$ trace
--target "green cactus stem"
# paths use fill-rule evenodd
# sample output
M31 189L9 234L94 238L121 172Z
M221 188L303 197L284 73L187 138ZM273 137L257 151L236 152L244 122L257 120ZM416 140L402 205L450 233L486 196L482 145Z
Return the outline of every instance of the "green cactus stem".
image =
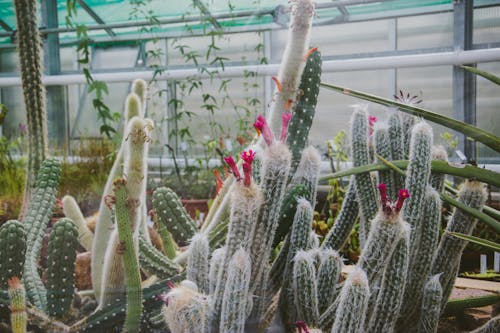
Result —
M157 217L158 227L159 229L165 227L172 235L175 241L180 245L186 245L192 236L196 233L197 229L195 221L193 221L183 206L176 193L169 188L165 187L161 187L156 189L153 195L153 206Z
M191 238L191 243L188 250L189 252L187 263L186 274L187 279L194 282L197 286L199 291L206 294L209 294L209 280L208 282L209 268L208 264L209 262L209 244L207 236L203 234L197 234Z
M354 176L352 176L350 180L349 186L342 203L341 209L337 217L333 226L326 236L321 246L323 248L330 248L336 250L340 250L343 246L348 238L353 228L359 214L359 205L357 199Z
M236 332L243 333L245 330L245 322L251 308L249 289L251 270L251 264L250 259L246 251L241 247L233 256L229 264L227 276L227 281L224 292L222 304L220 326L220 332Z
M282 205L280 211L280 218L273 243L273 249L284 239L286 235L290 230L296 211L297 207L297 199L300 197L306 197L308 193L306 186L302 184L298 184L288 188L286 193L283 199Z
M125 321L122 332L138 332L139 330L142 312L142 289L138 258L134 242L134 222L138 221L133 217L137 215L139 201L132 198L127 187L127 182L123 179L117 179L114 183L115 207L116 220L119 240L119 247L118 252L123 256L123 264L125 272L126 294L126 312Z
M413 324L417 320L421 299L422 291L427 278L431 272L431 267L438 243L440 225L441 221L441 202L438 192L428 185L423 205L424 209L421 225L421 232L419 244L414 253L410 253L411 259L403 301L403 305L399 316L403 319L398 323L398 327L408 327Z
M393 112L390 116L388 122L388 127L389 141L391 153L392 160L402 160L407 158L407 155L405 154L404 139L404 135L403 122L401 117L398 112ZM393 178L394 186L394 190L396 190L404 187L405 183L405 178L397 173L392 171L391 174ZM393 199L396 193L393 193Z
M320 250L318 254L320 263L317 274L318 304L318 309L320 314L324 313L325 311L337 296L337 287L343 265L342 260L337 251L328 248Z
M386 126L376 124L373 134L374 148L374 152L388 160L392 160L392 154L389 134L388 129ZM401 187L396 188L396 186L393 175L394 172L391 170L386 171L379 171L378 176L378 183L386 183L389 198L394 199L397 197L397 192Z
M83 246L86 251L91 251L94 236L92 232L88 227L85 219L75 199L71 195L67 195L62 198L63 211L64 215L71 220L77 226L78 230L78 237L79 243Z
M19 222L15 220L9 220L0 227L0 258L2 258L0 261L0 290L5 290L7 287L7 280L13 277L22 278L23 266L25 260L26 246L26 233L23 225Z
M404 190L400 190L396 204L392 204L386 195L384 184L379 184L381 195L382 206L380 211L372 222L372 229L369 234L364 247L363 248L357 265L365 272L371 287L378 277L381 276L402 232L405 228L405 224L400 215L400 210L404 201L409 195L408 191Z
M143 237L139 237L139 254L140 266L150 274L154 274L161 279L168 278L177 274L181 271L181 267L165 256L145 239Z
M210 301L209 297L198 292L196 286L190 281L182 281L180 285L171 290L165 297L168 303L163 309L163 313L167 324L172 333L208 333L210 328L208 320L210 312L209 307Z
M125 106L124 130L121 144L112 167L108 176L101 199L92 247L91 273L92 283L97 300L101 299L101 290L104 264L106 253L106 249L110 242L110 238L113 231L114 219L111 207L107 201L112 193L114 180L119 177L122 177L123 173L122 166L124 162L124 156L128 138L128 124L131 119L136 116L143 117L143 107L139 107L140 101L137 95L134 94L127 98L127 103Z
M178 247L174 240L172 235L168 230L166 227L162 226L163 227L158 227L157 230L162 240L163 245L164 249L164 253L169 259L173 259L176 257L177 253L177 249Z
M277 86L272 103L270 107L269 119L270 127L274 133L278 133L281 125L281 115L292 107L296 100L297 95L302 73L305 65L304 57L308 49L312 19L314 15L314 6L311 0L294 0L292 3L292 15L289 29L288 42L286 45L277 79Z
M47 309L50 316L61 319L64 318L70 309L74 296L74 270L78 244L78 231L72 220L65 218L61 218L54 226L50 236L48 250L46 278L47 294Z
M439 173L433 172L431 174L430 183L433 188L440 193L444 192L444 182L447 175L443 173ZM431 152L431 156L433 161L437 160L442 161L448 163L448 156L446 150L443 146L433 146Z
M61 163L55 159L48 159L43 162L38 175L27 212L23 221L27 235L27 241L26 258L24 265L23 279L27 293L29 301L41 310L45 310L47 304L46 295L46 291L41 280L38 270L38 260L46 227L49 223L56 200L57 190L61 168Z
M294 296L294 303L297 315L297 319L304 321L311 327L317 327L319 318L317 282L315 268L314 257L310 251L304 251L300 250L297 254L294 259L292 275L292 281L291 285Z
M287 143L290 148L292 154L292 158L290 176L294 175L301 159L303 149L306 146L315 112L319 90L319 86L321 78L321 65L322 67L321 54L319 51L314 51L309 56L302 74L299 90L300 96L291 119L288 130Z
M420 318L418 322L418 333L436 333L438 327L439 319L441 312L442 292L442 288L439 279L439 274L431 277L427 281L424 286L422 299L421 306Z
M45 89L42 83L42 72L43 68L42 59L41 40L38 25L37 0L14 0L17 25L17 29L18 51L24 100L26 111L28 130L28 160L26 183L24 197L23 211L27 210L27 204L31 198L31 194L43 162L46 158L48 151L47 119L45 99Z
M8 293L10 301L10 310L11 312L10 317L11 327L12 333L27 333L27 328L28 316L26 310L26 295L25 290L18 277L14 276L8 279Z
M335 320L331 332L340 333L360 333L365 331L363 325L365 320L369 297L369 288L367 276L361 268L358 267L350 273L339 296L339 304L335 316Z
M363 245L370 231L370 222L375 216L378 210L376 193L373 184L370 174L359 174L355 175L355 184L358 200L360 207L360 236L361 244ZM369 147L369 133L368 116L365 110L361 106L356 106L351 119L351 150L353 162L353 166L357 167L370 164Z
M291 182L291 186L299 184L306 186L308 194L304 196L314 207L316 203L317 186L320 170L321 162L321 158L320 154L317 149L312 146L308 146L307 148L303 150L302 156L299 164L294 175L293 176Z
M437 252L432 265L432 274L442 273L440 280L443 289L442 310L445 306L452 289L456 276L462 252L465 248L468 242L454 237L448 233L444 233L438 247ZM487 196L483 184L474 180L466 180L458 194L458 201L469 207L481 210L486 200ZM461 211L460 209L455 209L452 216L447 225L446 231L453 232L457 232L470 235L474 230L477 220Z
M403 294L405 290L409 259L409 251L410 229L408 224L402 231L396 246L388 262L384 273L382 279L375 303L373 311L370 316L366 326L368 332L393 332L396 324L403 300Z

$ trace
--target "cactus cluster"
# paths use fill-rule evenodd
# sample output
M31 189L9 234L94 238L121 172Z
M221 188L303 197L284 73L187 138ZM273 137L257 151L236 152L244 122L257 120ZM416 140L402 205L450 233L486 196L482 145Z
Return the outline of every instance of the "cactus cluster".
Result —
M66 196L62 203L67 217L56 222L49 237L46 283L42 282L38 262L41 246L55 203L60 166L58 160L46 159L41 167L23 223L9 221L0 228L0 256L10 258L0 263L0 285L9 292L0 291L0 310L11 309L10 318L13 332L25 332L28 324L50 331L93 332L149 332L156 328L176 333L197 332L398 332L412 331L434 332L456 277L460 256L467 242L446 235L438 240L444 175L431 174L431 160L446 158L441 150L432 148L432 132L428 124L395 112L391 114L386 125L369 116L364 107L355 107L351 123L351 149L354 166L368 165L381 156L386 160L409 159L406 178L393 170L359 174L352 177L340 211L330 232L322 240L311 231L320 167L320 154L307 141L317 100L321 71L321 56L317 49L307 50L314 5L310 0L293 0L289 42L276 83L277 91L271 104L268 119L260 115L253 125L262 139L241 154L239 163L231 155L224 159L232 174L205 225L199 228L189 216L172 190L160 187L153 192L151 216L163 241L164 252L154 246L149 237L146 209L147 158L152 122L144 117L148 85L142 80L136 80L126 101L123 140L104 190L95 231L90 232L73 198ZM78 242L92 253L92 279L94 296L98 305L94 312L69 327L59 321L68 318L72 303L74 262ZM361 255L353 270L346 277L342 274L343 260L338 254L359 218L360 222ZM467 180L458 194L458 202L480 210L485 202L484 188L477 180ZM470 234L477 222L463 211L455 210L447 226L448 231Z

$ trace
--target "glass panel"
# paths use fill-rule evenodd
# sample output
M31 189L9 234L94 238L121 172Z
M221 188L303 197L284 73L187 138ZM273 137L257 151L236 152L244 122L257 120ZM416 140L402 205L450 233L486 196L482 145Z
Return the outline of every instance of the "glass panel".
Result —
M475 44L482 43L500 42L500 7L490 7L486 8L474 9L473 30L473 40Z
M398 18L397 29L397 44L399 50L444 47L450 47L453 43L453 13L442 13L440 14L425 15L410 17L404 17Z

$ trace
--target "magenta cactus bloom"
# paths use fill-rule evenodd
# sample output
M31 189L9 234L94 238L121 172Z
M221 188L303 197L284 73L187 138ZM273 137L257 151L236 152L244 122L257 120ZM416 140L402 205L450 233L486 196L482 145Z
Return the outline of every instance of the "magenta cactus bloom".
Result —
M396 214L400 212L405 200L410 197L410 192L406 189L401 189L399 192L397 201L394 204L387 196L387 188L386 184L382 183L378 185L379 193L380 191L381 204L382 210L388 215L392 214Z
M224 160L228 165L230 167L231 171L236 179L239 180L241 179L241 176L236 164L233 157L230 155L226 157L225 156Z
M242 160L246 162L251 164L255 158L256 152L252 151L252 149L248 149L248 150L242 152L240 156Z
M274 143L274 136L269 127L265 118L261 115L259 115L256 120L254 124L254 127L257 131L259 135L262 134L267 145L270 146Z
M243 181L245 186L250 186L252 177L252 163L254 159L256 153L250 149L241 153L241 159L244 161L243 166L243 170L244 176Z
M298 333L310 333L309 328L308 330L307 324L303 321L296 321L294 324L296 327L298 331Z
M282 123L280 140L283 142L285 142L288 134L288 129L290 121L292 117L292 116L291 112L286 112L282 114Z

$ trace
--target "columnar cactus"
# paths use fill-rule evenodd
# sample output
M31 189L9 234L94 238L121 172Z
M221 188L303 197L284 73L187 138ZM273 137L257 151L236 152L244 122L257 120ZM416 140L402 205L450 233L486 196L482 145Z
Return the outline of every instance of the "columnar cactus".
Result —
M134 223L137 229L137 212L139 205L139 200L133 197L124 179L117 179L114 183L115 207L116 221L119 241L118 254L122 256L126 287L126 300L127 304L125 321L123 329L124 332L135 332L139 331L142 312L142 289L138 258L134 236Z
M356 191L360 208L360 236L361 244L364 244L370 230L370 222L375 216L378 210L376 194L371 177L369 173L355 175L355 183ZM356 106L351 119L351 151L354 167L366 165L371 163L369 151L369 135L368 116L366 112L363 108Z
M172 235L175 241L180 245L185 245L196 232L197 229L196 224L191 218L185 209L176 193L169 188L165 187L161 187L156 189L153 195L153 205L156 216L159 229L166 228Z
M342 260L337 251L326 248L320 251L318 254L320 262L317 275L318 284L317 282L318 307L319 313L322 314L333 301L337 295L337 287L343 265Z
M154 274L158 277L163 279L168 278L177 274L181 271L181 266L180 266L165 256L145 239L143 237L139 237L139 258L141 266L145 271L151 274Z
M143 108L143 110L139 113L132 116L140 115L144 115L146 107L148 95L148 90L147 83L142 79L136 79L132 82L131 91L131 92L137 95ZM131 120L132 117L127 118Z
M393 112L390 116L388 122L388 131L390 142L392 160L403 160L407 158L407 154L405 152L405 141L403 125L403 120L398 112ZM405 183L404 177L400 175L393 171L391 174L394 180L394 184L395 190L399 189L404 187ZM396 193L392 194L395 196Z
M407 276L409 257L409 248L410 230L408 224L401 232L400 237L385 269L372 313L370 315L365 326L367 332L393 332L396 324L401 306L403 302L403 295Z
M209 255L209 244L207 236L202 234L196 234L191 240L190 248L188 249L189 253L187 262L186 275L187 279L196 283L200 292L207 294L209 293L209 281L208 277L209 273L208 259Z
M400 211L403 205L404 200L410 196L407 190L400 190L397 202L393 205L386 195L385 184L380 184L379 188L381 195L382 206L380 211L372 222L372 229L371 229L358 261L358 266L365 272L371 287L376 278L383 273L383 269L386 265L390 257L405 226L405 224L400 215Z
M312 19L314 12L314 6L311 0L294 0L292 3L292 14L287 45L285 49L282 62L277 79L277 88L270 108L269 119L271 129L277 134L281 123L281 116L284 112L289 111L296 99L302 73L305 65L304 56L308 49Z
M498 315L492 318L482 326L470 332L473 333L495 333L499 331L500 325L500 315Z
M339 296L339 302L335 316L335 320L331 332L334 333L359 333L364 332L364 322L365 320L369 297L369 285L367 276L361 268L358 267L350 273L343 287Z
M114 180L123 174L122 168L124 156L128 138L128 122L135 116L141 117L144 115L140 100L137 95L133 94L127 98L127 102L125 106L125 114L124 129L122 141L104 188L99 208L98 218L96 223L92 248L91 273L92 283L96 297L99 301L101 297L101 289L105 256L111 234L113 230L114 219L112 209L107 201L112 194Z
M27 242L26 259L24 263L24 267L23 278L29 301L37 307L43 310L46 309L47 302L46 297L46 291L38 272L38 260L45 231L51 217L56 201L57 190L61 168L60 162L54 159L48 159L43 162L38 175L27 212L23 221L27 235Z
M78 232L76 227L70 219L64 218L58 221L54 226L50 235L48 252L46 278L47 294L47 309L50 316L57 318L62 318L69 312L74 296L74 269L78 243Z
M210 261L209 276L209 294L213 295L215 292L219 273L223 266L226 254L226 247L222 247L217 249L213 251L212 256Z
M30 199L30 195L43 162L46 158L48 150L47 143L48 139L47 130L47 120L45 98L45 89L42 83L42 69L43 71L42 59L41 40L38 25L37 0L16 0L14 3L16 15L17 29L18 50L21 73L21 79L23 90L27 119L29 137L28 144L28 166L24 200L25 210L27 204Z
M227 276L227 281L224 292L222 304L220 326L219 332L228 332L243 333L245 328L245 322L249 312L249 306L251 307L249 295L249 289L251 270L251 261L246 251L240 247L234 254L230 261Z
M309 131L312 125L312 121L314 116L319 92L319 86L321 79L321 68L322 64L320 52L316 50L311 53L308 58L302 75L299 90L299 97L291 120L289 126L289 133L287 137L287 143L290 148L292 155L292 159L290 176L293 176L301 159L302 152L307 143Z
M438 247L437 252L432 265L432 274L442 273L440 277L440 281L443 288L443 296L441 309L443 309L451 292L455 279L461 255L468 242L454 237L447 233L444 233ZM466 180L458 194L458 201L467 206L476 209L481 210L486 200L487 196L483 184L475 180ZM446 231L463 233L466 234L471 234L477 222L475 218L465 213L459 209L455 209L453 214L446 227Z
M313 254L309 251L304 251L300 250L296 255L293 262L292 281L291 285L294 298L294 303L298 319L306 322L310 326L315 328L318 324L319 317L318 304L318 297L316 273Z
M94 236L92 232L88 227L85 219L75 199L71 195L67 195L62 198L63 211L64 215L71 220L77 226L78 230L78 235L79 243L83 246L85 250L90 251L92 248L93 238Z
M425 284L423 290L423 295L421 305L421 311L420 318L418 322L418 333L436 333L437 331L439 319L441 312L442 293L442 289L438 274L431 277L428 280Z
M444 183L446 175L445 174L437 173L431 173L430 183L433 188L440 193L442 193L444 189ZM443 146L433 146L431 152L432 161L433 160L443 161L447 162L448 160L448 156L446 150Z
M291 182L291 186L299 184L306 186L308 194L304 197L314 206L316 202L317 186L320 170L321 162L321 158L320 154L317 149L312 146L310 146L303 150L301 159L295 173L292 178Z
M23 225L15 220L9 220L0 227L0 258L2 258L0 261L0 290L5 290L7 287L7 281L13 277L22 278L24 259L25 261L26 245L26 233Z
M376 125L373 133L374 149L375 153L387 160L393 160L388 129L388 128L382 125ZM402 187L396 188L393 176L394 171L390 170L378 171L378 183L386 183L389 198L394 199L397 195L397 189Z
M14 276L8 279L8 293L10 301L10 306L11 316L10 314L11 328L13 333L27 333L27 328L28 316L26 310L26 295L25 290L18 277Z

